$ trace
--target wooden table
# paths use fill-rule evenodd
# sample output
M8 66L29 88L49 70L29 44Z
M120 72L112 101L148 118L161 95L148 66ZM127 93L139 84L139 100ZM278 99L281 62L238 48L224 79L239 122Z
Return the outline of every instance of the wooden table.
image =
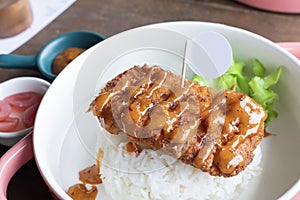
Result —
M300 41L300 15L283 14L268 12L257 10L229 0L127 0L78 0L75 4L67 10L53 22L28 42L14 52L13 53L24 55L32 55L37 54L44 44L54 37L66 32L78 30L88 30L97 32L106 37L108 37L120 32L136 27L154 23L170 21L203 21L221 23L238 27L257 33L276 42L293 41ZM52 199L51 195L38 170L33 159L18 171L18 172L13 178L8 188L8 195L9 199ZM30 70L4 69L0 69L0 82L4 81L13 77L24 76L31 76L42 77L39 72ZM7 151L8 147L0 146L0 156Z

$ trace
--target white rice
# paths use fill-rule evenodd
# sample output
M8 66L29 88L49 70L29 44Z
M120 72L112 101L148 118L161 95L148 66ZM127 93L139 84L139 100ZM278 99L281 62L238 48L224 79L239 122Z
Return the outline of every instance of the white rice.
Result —
M248 166L246 170L242 172L237 176L226 178L212 176L200 170L176 160L169 156L159 154L152 150L144 150L137 156L134 154L130 154L125 150L126 138L119 136L114 136L104 132L99 139L99 146L104 152L104 157L101 164L101 175L105 191L112 199L133 200L141 200L145 199L162 200L187 199L191 200L196 199L233 199L237 197L253 177L259 175L261 171L259 164L261 159L261 149L257 148L254 161Z

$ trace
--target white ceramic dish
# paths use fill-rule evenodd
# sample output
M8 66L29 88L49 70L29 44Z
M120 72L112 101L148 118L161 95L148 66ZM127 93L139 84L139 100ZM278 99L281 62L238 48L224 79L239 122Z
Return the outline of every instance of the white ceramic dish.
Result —
M44 80L39 78L29 77L20 77L18 78L14 78L6 81L0 84L0 99L3 99L8 96L16 93L32 91L37 93L44 94L47 90L50 85L51 84ZM6 145L7 146L11 146L14 144L31 131L33 127L29 127L31 128L23 129L18 131L12 132L0 132L0 144Z
M100 127L96 119L91 115L85 113L87 107L95 95L107 80L134 64L141 64L146 63L172 67L167 69L180 73L180 60L182 40L185 37L192 37L201 31L215 31L224 35L232 45L234 56L237 60L246 61L254 57L258 58L267 66L269 70L280 65L284 66L282 77L275 89L280 95L280 100L275 103L279 113L279 118L274 121L268 130L277 135L265 138L262 144L262 151L263 155L262 162L263 171L261 175L254 179L243 193L240 199L295 199L300 197L299 191L300 187L299 175L300 165L299 151L300 143L300 118L298 118L300 106L300 96L296 89L300 83L300 63L296 58L278 45L264 38L252 33L239 29L219 24L196 22L175 22L158 24L150 26L179 32L181 36L163 37L166 31L161 31L161 34L150 34L149 26L128 31L109 38L84 53L56 78L46 94L37 114L37 116L33 138L34 152L37 164L44 179L55 196L60 199L71 199L65 192L70 185L78 182L78 172L84 168L95 163L97 132ZM106 199L105 195L100 191L99 199ZM158 51L163 51L164 56L160 57Z
M78 182L77 175L79 171L95 162L96 144L97 135L95 133L99 127L97 121L91 115L81 119L81 114L105 82L132 65L145 62L156 63L149 54L129 54L127 61L119 59L120 55L127 54L129 49L137 49L149 46L166 47L160 43L166 43L172 51L177 48L182 49L182 43L175 43L171 36L169 41L156 40L154 35L147 35L147 30L133 30L115 36L101 43L93 49L83 63L73 67L79 69L77 76L73 72L72 76L77 78L67 89L65 82L72 82L68 73L72 73L67 71L55 81L40 108L35 128L34 141L34 148L37 162L45 179L58 196L64 199L68 197L65 192L70 185ZM254 180L244 195L248 199L273 199L281 196L292 197L300 186L299 180L300 159L296 157L299 150L300 138L299 132L300 128L300 121L297 110L300 106L300 97L296 91L296 87L300 84L300 74L299 61L275 44L263 38L245 31L217 24L195 23L173 23L158 25L160 27L178 31L189 38L203 30L217 31L224 35L230 42L234 51L234 58L246 61L254 57L258 58L267 66L271 68L280 65L284 66L283 74L276 90L280 93L281 98L276 105L280 114L279 118L269 127L269 131L277 134L277 136L266 138L262 144L263 154L262 166L264 170L261 176ZM180 71L180 62L173 62L174 60L167 58L164 63L157 63L163 66L176 66L173 71ZM74 113L79 116L82 123L74 124ZM47 124L42 120L47 114L48 118ZM58 118L65 121L60 124ZM76 129L79 128L79 135ZM87 130L82 134L83 129Z

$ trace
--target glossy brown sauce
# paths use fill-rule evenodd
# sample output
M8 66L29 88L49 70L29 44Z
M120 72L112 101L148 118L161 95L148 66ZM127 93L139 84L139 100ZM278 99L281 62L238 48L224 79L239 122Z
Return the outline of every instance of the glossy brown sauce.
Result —
M84 183L91 184L98 184L102 183L102 181L100 177L100 169L98 165L95 164L91 166L84 169L79 172L79 180Z
M237 151L239 145L243 144L246 138L260 132L259 129L263 128L263 124L265 119L267 115L263 110L263 108L253 101L250 101L249 97L245 95L241 95L239 103L231 105L227 105L227 109L223 132L227 134L222 134L223 138L218 142L218 148L214 160L218 165L219 169L224 173L232 173L237 166L243 166L245 161L244 156ZM236 94L235 96L234 93L228 93L227 98L230 102L230 98L236 98Z
M83 183L79 183L72 186L68 189L67 193L72 199L77 200L95 200L99 191L95 185L103 183L102 182L100 171L101 162L103 157L103 150L100 148L98 152L96 160L96 164L93 165L84 169L79 172L79 180ZM87 184L91 184L91 189L87 189Z
M104 93L104 97L100 95L96 100L96 105L101 105L101 109L111 103L111 108L117 108L112 110L114 118L117 122L120 128L129 136L143 138L151 137L155 135L155 130L159 131L162 130L165 137L175 143L183 144L193 136L195 135L197 128L197 122L199 118L199 102L194 98L193 102L187 102L184 98L195 94L195 88L193 84L189 84L182 88L180 87L180 83L175 81L173 76L170 76L170 73L166 71L159 71L154 68L143 77L135 78L135 74L130 72L127 75L126 79L121 79L112 91ZM179 118L182 122L181 126L177 126ZM173 105L168 104L171 101ZM122 117L118 114L122 113ZM105 114L104 121L107 116ZM149 115L151 119L147 119ZM193 104L197 106L192 107ZM173 135L175 131L177 134ZM184 118L190 118L187 120Z
M92 200L96 199L98 192L97 187L93 185L90 190L88 190L85 184L75 184L68 189L67 194L74 200Z
M276 134L268 132L267 130L264 130L264 137L275 136L276 136Z
M149 146L152 150L159 150L172 156L178 158L184 162L205 171L209 171L212 166L216 167L225 177L235 175L251 162L252 153L263 137L264 120L266 119L267 115L263 108L248 96L243 94L230 91L218 91L187 81L182 89L179 77L167 71L161 70L158 67L142 68L127 71L125 76L118 76L117 81L108 84L107 89L103 89L102 91L92 104L92 108L94 115L98 116L101 123L105 129L113 134L126 133L130 140L138 144ZM136 150L133 143L128 143L126 147L128 152L135 152ZM255 138L255 144L247 142L250 138ZM246 143L246 147L240 147ZM189 155L184 152L190 153Z
M131 141L127 143L125 147L125 150L129 153L133 153L137 155L139 155L142 150L142 149L139 145L132 141Z
M55 57L53 62L52 65L52 72L57 75L72 61L78 56L86 50L86 49L74 47L73 47L65 50L60 53Z
M226 115L226 99L225 94L224 92L220 92L214 95L216 96L213 101L212 99L212 104L208 110L209 114L207 118L206 117L206 122L209 126L208 125L207 133L205 137L205 141L202 145L199 151L195 157L193 161L193 165L197 167L201 167L207 165L206 162L212 162L210 161L209 160L209 156L215 153L215 146L222 133L223 129L223 127ZM219 162L224 162L223 159L223 155L222 158Z

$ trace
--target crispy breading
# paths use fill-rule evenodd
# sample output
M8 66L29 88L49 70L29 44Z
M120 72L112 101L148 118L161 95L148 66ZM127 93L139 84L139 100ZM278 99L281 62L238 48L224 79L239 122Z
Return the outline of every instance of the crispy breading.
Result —
M124 72L108 82L91 104L91 109L105 129L112 134L124 133L134 142L145 148L150 148L169 155L212 175L228 177L236 175L247 167L252 161L254 156L253 152L264 137L264 122L267 116L263 107L246 95L229 90L223 91L218 91L187 80L184 87L180 87L180 76L164 70L157 66L145 66L136 66Z

